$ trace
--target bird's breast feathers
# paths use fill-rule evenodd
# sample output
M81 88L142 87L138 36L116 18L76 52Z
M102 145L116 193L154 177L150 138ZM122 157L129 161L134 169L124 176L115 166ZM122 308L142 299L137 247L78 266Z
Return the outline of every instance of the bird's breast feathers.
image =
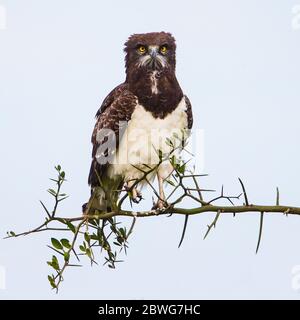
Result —
M173 147L179 145L182 140L186 138L186 130L188 126L187 110L186 99L183 97L176 108L162 119L153 116L151 112L146 110L140 103L136 105L121 140L117 151L114 156L112 163L109 167L108 174L111 177L120 175L124 177L125 181L131 179L137 179L144 174L135 167L145 168L145 164L151 167L156 166L159 160L158 149L165 153L170 153ZM166 174L170 174L170 168L168 168ZM168 143L171 140L173 144Z

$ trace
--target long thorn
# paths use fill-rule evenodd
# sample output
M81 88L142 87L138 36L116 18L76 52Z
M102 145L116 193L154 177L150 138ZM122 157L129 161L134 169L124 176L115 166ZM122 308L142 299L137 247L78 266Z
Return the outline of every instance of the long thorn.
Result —
M280 200L280 196L279 189L277 186L276 191L276 205L279 206Z
M256 249L256 255L257 253L258 252L261 240L263 225L264 212L261 212L260 217L260 223L259 234L258 241Z
M184 239L187 225L189 216L187 215L185 215L185 218L184 225L180 241L178 247L179 249Z
M249 205L247 194L243 183L241 179L239 177L238 179L242 187L243 192L244 194L245 202L246 206L250 206Z
M48 210L42 201L39 201L43 208L47 214L50 219L51 217L51 216Z

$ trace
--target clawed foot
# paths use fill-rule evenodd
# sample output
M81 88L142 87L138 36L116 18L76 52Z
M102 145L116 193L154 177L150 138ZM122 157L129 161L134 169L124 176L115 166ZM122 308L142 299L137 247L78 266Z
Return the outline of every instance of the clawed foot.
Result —
M82 213L84 216L95 213L95 209L90 207L89 208L89 203L84 203L82 206Z
M87 209L88 203L84 203L82 206L82 212L84 215Z
M143 199L141 192L135 188L134 187L131 191L129 187L125 186L125 189L128 193L129 191L131 192L130 199L133 202L137 204Z
M154 201L153 204L152 210L165 210L168 206L167 202L162 200L163 199L159 199L156 203Z
M136 189L134 189L135 193L134 191L131 199L134 203L138 204L143 198L141 192Z

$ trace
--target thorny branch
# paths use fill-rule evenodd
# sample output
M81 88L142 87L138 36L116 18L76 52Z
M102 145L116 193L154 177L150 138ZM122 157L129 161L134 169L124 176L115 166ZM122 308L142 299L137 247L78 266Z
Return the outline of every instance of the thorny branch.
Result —
M244 184L239 177L242 192L236 196L225 195L223 185L220 194L210 199L203 194L214 190L200 188L200 180L206 176L197 174L187 168L187 162L175 158L173 152L175 148L167 156L159 152L159 163L155 167L144 169L141 179L135 181L129 189L116 191L123 193L112 210L101 212L91 209L89 203L85 212L74 217L68 217L58 216L57 211L60 203L67 198L67 194L61 193L62 184L66 181L65 173L60 166L56 166L57 178L52 180L56 185L56 189L49 189L48 192L55 200L51 211L41 202L42 207L45 212L45 221L32 230L20 233L9 231L6 238L17 237L46 231L67 235L61 239L51 238L51 248L55 253L47 263L53 269L53 273L47 276L52 287L57 291L64 278L64 272L69 267L81 266L79 262L82 256L87 257L92 265L97 262L95 258L95 251L106 252L104 264L111 268L115 268L115 264L119 262L117 255L122 251L127 252L129 236L132 234L137 218L159 216L165 215L170 216L174 214L185 216L184 226L179 245L181 245L185 235L188 220L189 216L210 212L217 214L208 228L204 238L206 238L212 229L216 227L216 223L222 214L237 214L253 212L260 213L259 235L256 249L256 253L261 243L264 215L271 213L279 213L287 215L300 215L300 208L286 205L280 205L279 192L276 188L276 200L275 205L269 205L253 204L249 202L249 198ZM171 189L167 198L167 202L164 209L147 210L143 211L126 210L122 208L126 199L130 200L134 188L143 180L149 185L155 196L160 197L154 187L146 177L164 161L170 161L174 169L173 174L167 181ZM121 217L132 218L132 223L126 227L115 220ZM189 208L185 208L183 204L184 200L189 200ZM235 205L243 194L244 203ZM70 263L75 259L78 264ZM229 204L224 206L224 201Z

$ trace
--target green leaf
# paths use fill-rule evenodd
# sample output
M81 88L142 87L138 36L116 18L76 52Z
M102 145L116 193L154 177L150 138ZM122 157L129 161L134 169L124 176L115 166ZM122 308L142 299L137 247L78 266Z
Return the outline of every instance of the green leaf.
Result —
M119 230L121 234L123 237L124 239L126 236L126 229L124 228L119 228Z
M90 259L92 255L91 256L91 251L88 247L86 250L86 254Z
M174 131L173 136L175 139L180 139L179 135L175 132Z
M63 170L60 174L60 176L63 180L65 177L65 172Z
M69 252L65 252L64 255L64 259L67 263L69 261L70 257L70 256Z
M56 264L58 264L58 260L56 256L54 254L52 257L52 262Z
M63 246L64 247L68 249L72 248L71 247L71 245L68 239L61 239L60 241Z
M52 263L53 270L54 269L58 271L59 269L59 265L58 264L54 264Z
M92 240L94 240L98 241L99 239L98 235L94 233L90 236Z
M58 201L61 202L68 198L70 196L66 196L64 197L59 199Z
M167 183L174 187L175 187L175 183L174 182L170 180L166 180Z
M16 236L15 232L11 231L10 230L10 234L9 232L10 236L15 237Z
M116 239L120 245L124 242L125 238L126 237L119 237L121 236L117 237Z
M51 288L56 288L57 287L55 283L55 280L53 274L52 276L48 275L48 281L49 281L51 286L53 287Z
M171 139L167 138L166 140L166 144L169 146L173 147L174 144L173 143Z
M87 232L85 232L84 237L86 241L86 242L90 242L91 237L90 236Z
M55 169L58 171L62 170L61 169L61 166L59 165L57 165Z
M56 270L59 270L59 263L57 257L53 255L52 257L52 261L47 261L47 264Z
M98 224L96 220L94 218L93 220L89 220L89 223L94 226L98 226Z
M51 238L51 242L54 248L59 249L57 250L62 250L63 248L62 244L56 239L55 238Z
M74 233L76 232L76 228L75 227L71 222L67 221L66 223L70 230Z
M185 170L185 166L186 168L185 164L182 165L178 167L178 172L182 174L184 174Z
M158 152L159 160L162 160L163 155L162 150L159 149Z
M173 154L172 157L170 159L171 165L174 167L176 167L176 158Z
M86 248L82 245L80 245L79 248L82 252L86 252Z
M107 244L103 244L103 249L109 252L110 248L111 247Z
M56 196L57 195L56 191L52 189L48 189L48 191L51 195Z

